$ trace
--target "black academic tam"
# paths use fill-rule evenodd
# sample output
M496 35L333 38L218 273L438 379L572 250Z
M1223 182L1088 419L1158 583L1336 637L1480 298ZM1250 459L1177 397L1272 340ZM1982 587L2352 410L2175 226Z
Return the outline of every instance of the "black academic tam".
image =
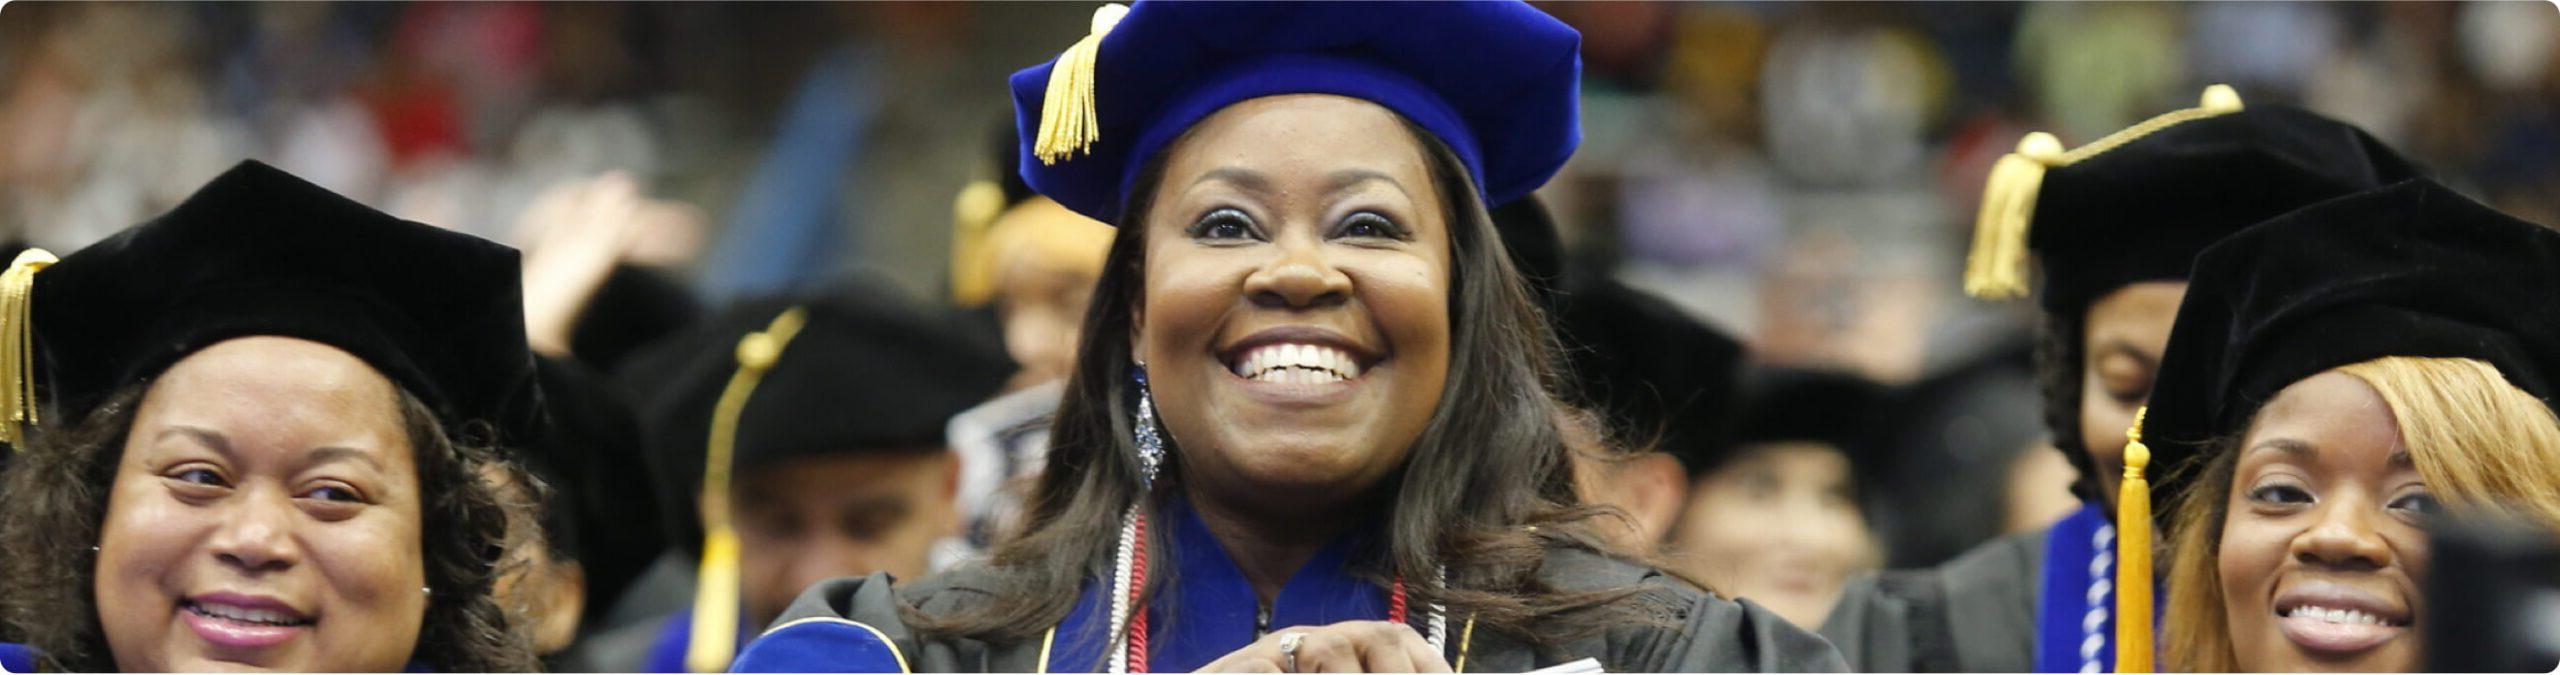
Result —
M2510 383L2550 404L2560 383L2560 232L2495 211L2428 180L2418 179L2313 205L2234 235L2202 253L2177 318L2143 425L2144 439L2152 450L2155 501L2170 504L2214 450L2215 440L2240 431L2263 403L2286 386L2326 370L2386 356L2471 358L2491 363Z
M44 424L77 423L116 391L147 381L188 354L231 338L281 335L328 344L356 356L435 410L450 429L472 421L493 424L502 444L536 436L543 418L533 356L526 343L518 253L512 248L464 234L394 218L267 165L249 160L225 172L168 213L66 256L33 276L31 319L39 399L48 402Z
M736 475L799 458L869 453L939 451L946 447L945 430L951 417L994 396L1016 369L995 335L956 311L910 301L888 282L859 277L816 290L743 300L698 327L639 353L626 371L647 428L649 462L675 540L693 548L702 542L696 495L702 487L715 406L740 371L739 342L749 333L766 330L780 315L798 308L806 321L747 393L738 416L733 459Z

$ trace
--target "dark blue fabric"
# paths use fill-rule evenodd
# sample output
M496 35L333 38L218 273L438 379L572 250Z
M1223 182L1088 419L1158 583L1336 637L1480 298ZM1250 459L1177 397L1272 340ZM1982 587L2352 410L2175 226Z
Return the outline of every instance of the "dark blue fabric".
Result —
M1197 514L1177 499L1161 513L1168 526L1168 559L1152 566L1167 583L1150 603L1150 669L1157 672L1191 672L1256 640L1258 600L1250 583ZM1364 527L1347 533L1319 551L1285 583L1273 605L1272 629L1387 618L1388 591L1359 574L1358 560L1374 551L1375 531ZM880 636L842 622L815 621L768 633L746 646L732 666L739 672L895 672L897 663ZM1057 626L1047 665L1049 672L1093 672L1102 668L1110 642L1108 582L1089 581L1074 607ZM680 672L690 613L676 616L651 652L648 667L654 672Z
M2094 663L2097 672L2113 672L2114 659L2113 528L2101 505L2085 505L2055 525L2048 535L2036 621L2035 666L2038 672L2053 673L2086 672L2083 667Z
M1163 514L1173 527L1169 534L1171 564L1170 584L1150 602L1150 670L1161 672L1191 672L1256 640L1258 601L1251 584L1196 512L1177 500ZM1373 530L1362 528L1345 534L1319 551L1284 584L1272 607L1272 630L1296 626L1319 626L1348 621L1386 619L1389 594L1376 583L1359 576L1356 558L1367 553L1375 539ZM1099 583L1089 585L1075 608L1059 626L1049 665L1052 672L1083 672L1097 670L1108 647L1108 604Z
M1191 126L1219 109L1251 98L1300 93L1336 94L1375 102L1408 118L1446 143L1463 161L1486 204L1508 203L1546 183L1579 144L1579 33L1521 2L1167 2L1140 0L1102 41L1095 61L1094 108L1100 133L1088 152L1046 165L1032 152L1054 60L1016 73L1009 81L1016 105L1021 174L1031 187L1079 213L1115 224L1139 170Z
M688 672L685 666L685 655L690 643L693 610L689 607L668 617L661 626L657 639L651 643L640 672L665 673L681 673ZM748 645L758 636L755 627L742 622L739 627L738 645Z
M690 638L690 626L693 612L689 607L672 615L661 625L657 639L652 642L643 663L641 672L662 673L685 673L684 658Z
M800 622L768 632L747 645L734 660L731 672L886 673L906 672L896 649L882 634L854 625L851 621L822 620Z
M0 668L13 673L27 673L36 671L36 653L24 644L12 643L0 643Z
M1046 670L1055 673L1100 671L1109 644L1108 597L1096 588L1097 584L1088 582L1073 608L1056 628Z

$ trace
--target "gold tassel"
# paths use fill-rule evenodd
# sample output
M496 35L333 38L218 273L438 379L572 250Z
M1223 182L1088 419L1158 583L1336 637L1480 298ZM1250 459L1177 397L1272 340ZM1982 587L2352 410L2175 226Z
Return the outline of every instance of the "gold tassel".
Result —
M2125 470L2119 494L2117 552L2118 563L2114 582L2116 594L2116 673L2148 673L2153 671L2153 526L2150 488L2144 474L2152 455L2141 439L2143 421L2148 412L2146 406L2137 409L2133 425L2129 428L2124 453Z
M0 433L0 442L22 452L26 429L39 423L39 406L35 390L35 365L32 342L32 299L35 274L59 260L44 249L30 248L19 254L4 273L0 273L0 379L6 379L5 390L0 390Z
M2026 243L2042 179L2048 169L2067 167L2179 123L2237 112L2244 108L2236 89L2217 83L2204 89L2197 107L2175 111L2155 117L2066 152L2054 136L2039 131L2021 138L2017 151L2002 157L1994 166L1985 187L1965 274L1965 292L1970 296L1991 301L2024 297L2028 292Z
M992 225L1004 208L1002 190L994 181L978 180L963 188L955 198L953 247L951 265L951 290L953 303L963 307L979 307L990 301L994 293L993 261L988 259L987 246Z
M1105 4L1094 12L1090 33L1063 52L1053 66L1046 89L1034 146L1034 155L1045 165L1051 165L1084 151L1100 138L1096 106L1095 68L1100 42L1129 11L1125 4Z
M2198 106L2163 114L2103 137L2098 140L2064 154L2056 166L2068 166L2167 128L2185 122L2239 112L2245 108L2235 89L2225 84L2215 84L2206 88L2200 97Z
M806 309L797 306L780 314L765 331L746 334L735 349L739 368L728 382L713 410L704 475L701 506L706 531L690 638L685 656L685 667L692 673L726 672L735 653L740 593L739 548L730 513L730 488L738 423L750 394L806 321Z
M2026 239L2043 174L2063 155L2059 140L2047 132L2033 132L2022 138L2016 151L1999 158L1989 175L1978 214L1974 242L1966 265L1965 292L1972 297L1999 300L2022 297L2028 293L2026 278Z

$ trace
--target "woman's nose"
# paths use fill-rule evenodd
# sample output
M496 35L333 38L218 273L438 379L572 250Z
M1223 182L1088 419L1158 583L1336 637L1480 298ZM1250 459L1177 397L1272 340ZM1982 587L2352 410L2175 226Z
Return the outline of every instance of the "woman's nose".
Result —
M1246 291L1256 305L1276 309L1305 309L1337 305L1347 301L1352 287L1348 276L1330 264L1321 251L1319 243L1303 241L1274 242L1281 250L1280 255L1247 278Z
M2338 499L2323 504L2315 522L2293 540L2292 553L2302 563L2324 567L2358 569L2377 569L2392 564L2392 551L2377 529L2376 519L2385 517L2374 509L2362 505L2360 500Z
M287 569L299 561L299 551L292 535L293 507L285 497L266 497L253 493L239 495L234 507L222 515L223 522L217 526L208 547L219 562L253 574Z

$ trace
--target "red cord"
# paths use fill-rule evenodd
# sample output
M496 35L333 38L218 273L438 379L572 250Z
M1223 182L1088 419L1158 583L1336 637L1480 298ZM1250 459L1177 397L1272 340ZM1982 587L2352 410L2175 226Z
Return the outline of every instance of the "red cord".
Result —
M1388 618L1390 622L1402 624L1407 622L1407 595L1405 583L1400 574L1394 581L1391 594Z
M1135 519L1133 552L1129 593L1132 616L1130 620L1128 646L1128 673L1149 673L1147 661L1148 655L1148 608L1140 602L1141 592L1145 586L1147 559L1147 548L1145 535L1147 522L1145 514L1141 513Z

